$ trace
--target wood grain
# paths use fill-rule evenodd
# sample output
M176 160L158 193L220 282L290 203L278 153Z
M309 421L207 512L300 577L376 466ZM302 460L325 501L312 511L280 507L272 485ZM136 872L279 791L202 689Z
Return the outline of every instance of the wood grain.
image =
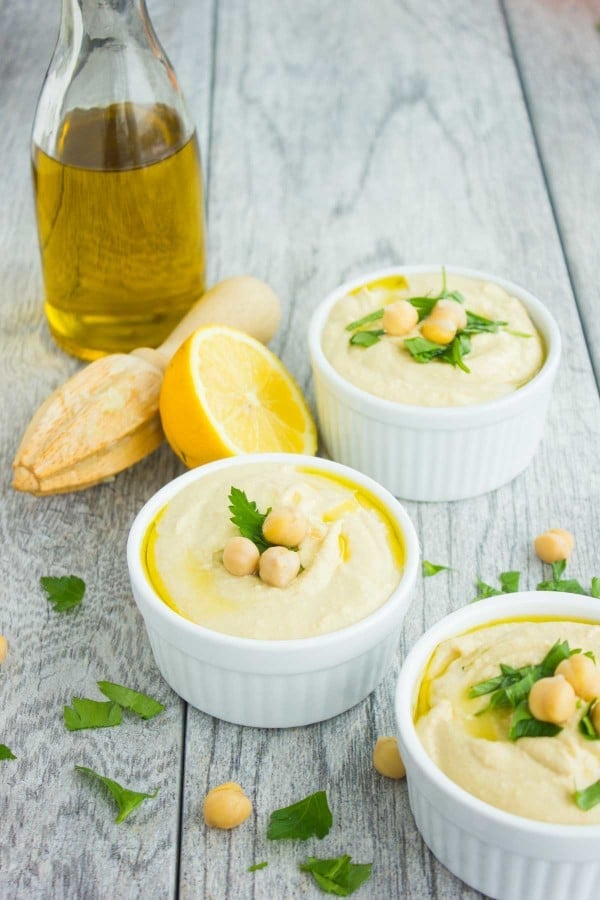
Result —
M59 4L5 2L0 100L3 111L0 154L6 163L0 231L0 310L2 334L0 401L2 475L0 576L4 585L0 629L10 640L9 656L1 674L0 739L11 747L19 760L3 767L0 794L0 896L23 898L165 897L174 895L177 875L180 784L184 704L158 676L141 619L132 601L125 562L125 540L135 512L157 487L180 471L174 456L165 448L117 480L81 494L40 499L12 492L9 466L28 419L45 395L76 370L77 363L60 352L49 338L42 314L38 256L32 207L29 165L29 136L36 100L52 50L58 24ZM207 90L211 69L210 3L189 5L180 17L174 17L167 2L153 2L154 22L175 62L183 61L180 77L189 79L201 141L207 143ZM62 722L62 708L74 695L101 698L95 684L98 679L112 680L156 695L168 709L149 723L128 715L119 728L69 733ZM105 790L74 771L75 764L84 764L137 790L161 789L157 799L146 802L124 826L114 825L115 809ZM81 608L73 613L55 614L39 588L40 575L73 573L83 576L88 588Z
M420 582L406 621L395 669L368 700L338 718L309 728L273 731L234 727L183 706L159 678L128 584L124 552L127 529L142 501L181 469L167 447L104 486L76 495L37 499L11 492L9 465L25 424L43 397L78 366L53 346L44 323L28 168L29 127L53 40L58 10L38 0L5 0L0 50L1 159L10 161L0 216L0 450L3 460L0 573L4 587L0 626L12 645L0 676L0 741L12 747L19 761L3 763L0 796L0 895L12 898L197 897L265 900L322 896L296 865L307 855L349 852L359 862L374 861L373 878L358 897L467 899L478 896L449 874L424 847L410 814L405 784L383 781L372 769L370 757L375 737L394 732L392 693L400 660L427 626L473 597L475 575L491 580L503 569L521 569L523 587L534 587L543 574L530 539L544 527L567 526L578 537L571 572L586 581L597 572L600 484L597 468L598 399L566 263L585 317L593 252L578 236L557 171L576 171L579 158L571 141L551 165L541 137L542 107L553 99L546 79L527 94L546 171L544 178L523 92L526 17L509 2L510 41L502 8L493 0L380 0L376 5L354 0L230 0L149 4L156 30L171 57L198 125L208 179L210 280L246 271L270 281L286 303L286 317L275 347L308 392L311 386L305 338L309 315L326 292L349 276L391 263L443 262L479 267L525 284L554 310L564 335L564 358L544 442L531 468L511 485L482 498L451 504L407 504L428 559L453 566L453 571ZM62 705L76 695L96 696L95 681L105 677L157 695L169 709L150 723L128 719L120 728L69 734L61 723ZM337 823L326 840L301 846L269 844L264 836L270 811L326 787ZM202 823L201 804L206 789L225 780L238 780L255 800L256 816L232 834L210 831ZM72 771L79 762L141 790L160 787L160 794L119 829L105 793ZM72 573L84 576L89 588L81 610L60 616L52 612L37 586L39 575ZM553 59L561 66L557 5L526 0ZM556 76L569 81L569 97L583 105L589 89L574 49ZM594 136L585 117L571 124L582 146ZM265 858L269 867L250 875L246 867ZM597 211L585 215L597 230Z
M409 505L428 558L455 566L456 571L422 583L406 621L399 659L428 625L473 597L476 573L491 579L505 568L522 568L524 586L535 586L543 571L531 552L531 537L546 525L565 521L578 535L577 569L588 578L595 558L593 537L599 514L585 498L589 489L599 495L591 437L598 434L598 402L565 266L500 8L490 3L377 3L377 13L363 2L245 3L231 1L219 4L209 193L211 262L215 276L248 264L288 301L287 328L283 330L277 347L304 388L311 384L304 342L309 314L326 292L349 276L395 262L446 262L480 267L526 284L559 314L565 338L565 360L546 440L531 469L513 484L487 497L456 504ZM431 857L414 829L404 785L384 782L371 769L370 755L375 736L393 732L393 672L375 694L356 709L332 721L306 729L268 734L212 722L192 709L188 716L181 874L182 896L237 897L319 896L317 889L296 868L305 853L349 852L359 861L375 861L368 897L444 897L474 896ZM265 837L267 813L320 787L328 790L337 824L328 840L305 847L268 846ZM236 779L253 793L258 813L253 825L226 837L204 830L198 818L204 789L229 778ZM270 859L269 868L248 876L246 866L259 859ZM577 453L577 471L563 461Z
M600 21L600 2L596 0L560 0L550 3L539 0L505 0L508 22L515 47L524 90L552 204L567 258L570 276L582 317L597 380L600 380L600 318L598 314L598 287L597 270L598 248L598 211L600 204L600 35L596 27Z

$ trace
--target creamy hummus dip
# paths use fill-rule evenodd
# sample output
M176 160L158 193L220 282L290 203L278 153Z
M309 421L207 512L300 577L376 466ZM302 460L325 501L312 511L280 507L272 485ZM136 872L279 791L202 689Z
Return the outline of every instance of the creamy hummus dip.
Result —
M390 596L402 576L404 553L402 539L378 500L356 485L329 475L288 465L242 464L211 473L181 490L158 515L148 533L142 555L151 581L162 599L176 611L193 622L227 634L256 639L298 639L324 634L358 622L379 608ZM299 546L301 573L285 588L271 587L255 575L233 576L222 565L223 548L228 539L240 533L230 520L228 498L232 485L244 491L262 512L281 504L298 507L308 519L308 533Z
M373 288L366 286L339 299L331 311L322 334L322 348L331 365L346 379L358 388L387 400L420 406L437 407L462 406L490 401L511 393L531 380L540 369L544 360L543 342L522 303L496 284L452 274L447 275L447 291L461 291L464 298L464 308L480 316L508 323L507 329L531 336L522 338L503 328L496 332L471 335L471 352L465 358L470 374L444 362L434 361L424 364L417 362L404 346L404 340L420 335L419 327L401 337L384 336L379 342L368 348L350 345L347 325L396 300L419 296L435 296L440 293L442 275L438 272L407 275L408 288L392 289L377 282ZM381 323L374 322L364 328L379 328Z
M509 739L508 734L512 710L495 709L476 716L489 702L490 694L471 699L468 692L474 684L496 677L501 663L516 668L539 663L556 642L567 640L570 647L593 652L600 661L600 625L570 621L511 621L475 630L444 641L434 651L421 686L416 713L416 729L426 752L446 775L467 791L490 804L514 814L546 822L573 824L600 824L600 804L584 812L575 804L574 790L583 790L600 779L600 740L586 740L577 727L589 704L582 701L561 732L554 737L523 737L515 741Z

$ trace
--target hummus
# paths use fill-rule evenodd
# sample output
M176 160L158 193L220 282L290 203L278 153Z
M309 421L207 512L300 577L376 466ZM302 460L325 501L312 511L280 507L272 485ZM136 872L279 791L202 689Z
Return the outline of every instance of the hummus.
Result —
M338 300L331 310L322 335L322 348L331 365L349 382L368 393L391 401L427 407L454 407L487 402L511 393L531 380L542 366L544 359L543 342L522 303L498 285L480 280L449 274L447 278L447 291L461 291L464 298L464 308L478 315L497 321L506 321L510 330L531 336L522 338L502 328L496 333L473 334L471 338L471 352L464 358L470 372L436 360L424 364L417 362L404 346L404 340L420 335L418 328L401 337L384 336L379 342L368 348L350 345L347 325L398 299L440 294L441 278L439 272L408 275L409 287L398 290L387 286L380 281L352 292ZM374 322L364 328L379 328L381 322Z
M243 464L216 471L185 487L164 507L150 527L143 550L144 562L151 581L161 598L178 613L198 624L231 635L260 639L299 639L328 633L360 621L386 602L401 579L404 555L402 539L378 500L354 484L325 473L284 465ZM224 543L239 532L230 520L228 497L232 485L243 490L262 512L279 504L298 506L308 519L309 529L298 550L303 568L291 584L284 588L271 587L254 575L231 576L222 564Z
M468 692L473 685L498 676L500 663L516 668L539 663L556 642L567 640L570 647L593 652L600 661L600 625L579 621L505 621L445 640L434 652L421 685L416 713L416 729L426 752L446 775L470 793L494 806L515 814L545 822L575 824L600 824L600 804L586 811L578 808L573 797L574 790L583 790L600 779L600 740L586 740L577 727L589 704L582 701L561 732L554 737L523 737L515 741L508 738L512 710L499 708L476 715L489 704L490 694L471 699Z

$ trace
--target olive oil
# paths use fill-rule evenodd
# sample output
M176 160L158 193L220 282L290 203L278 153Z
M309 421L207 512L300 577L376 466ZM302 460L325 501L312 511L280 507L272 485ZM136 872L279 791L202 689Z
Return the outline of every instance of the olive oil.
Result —
M162 104L147 106L125 102L101 108L75 109L67 114L60 126L53 157L34 144L32 158L38 227L45 289L45 309L52 336L67 352L91 360L108 352L126 352L140 346L158 346L205 289L205 241L202 174L195 132L190 135L177 112Z

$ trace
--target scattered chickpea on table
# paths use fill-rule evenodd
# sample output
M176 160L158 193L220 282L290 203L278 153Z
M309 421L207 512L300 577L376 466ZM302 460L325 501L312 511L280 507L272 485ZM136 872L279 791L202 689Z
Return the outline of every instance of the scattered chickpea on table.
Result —
M557 528L553 528L537 536L534 541L534 549L539 558L544 562L549 564L565 560L569 558L574 547L574 538L571 533L563 529Z
M4 663L6 659L8 651L8 643L7 639L4 635L0 635L0 664Z
M210 827L229 830L236 827L243 823L251 814L253 809L252 803L238 783L228 782L213 788L207 793L203 805L203 812L205 823Z
M392 779L400 779L405 777L406 771L400 755L397 738L390 736L384 736L378 738L373 751L373 763L374 767L379 774Z

